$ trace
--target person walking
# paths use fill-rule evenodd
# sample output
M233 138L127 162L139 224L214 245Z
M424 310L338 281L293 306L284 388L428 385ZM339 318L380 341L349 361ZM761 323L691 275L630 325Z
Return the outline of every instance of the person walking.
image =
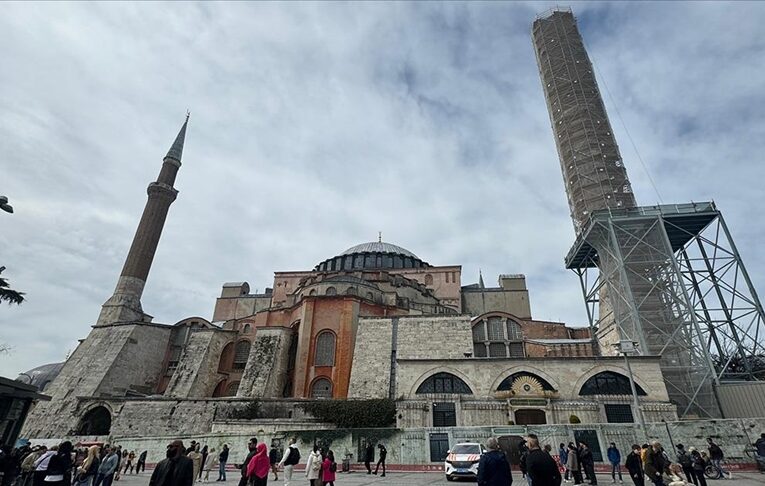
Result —
M530 485L535 486L559 486L563 480L557 465L550 455L550 454L540 448L538 438L534 437L530 437L527 441L528 451L526 458L526 467L527 477Z
M722 467L722 461L724 458L724 454L720 446L715 443L711 437L707 438L710 461L714 467L718 470L721 477L729 477L730 473Z
M582 442L580 445L580 450L579 459L582 467L586 475L589 480L589 485L597 485L597 480L594 469L594 459L592 453L587 444Z
M512 475L510 465L505 455L500 449L498 440L491 436L484 445L488 451L480 456L478 468L478 486L507 486L512 485Z
M126 456L126 461L125 461L123 474L128 474L128 470L129 468L131 474L133 473L133 469L134 467L133 462L135 459L135 455L134 451L130 451Z
M209 482L209 476L211 471L218 468L218 463L219 459L217 454L215 454L215 448L210 449L203 467L204 467L204 471L203 482Z
M46 446L33 447L32 450L23 460L21 464L21 468L22 482L20 486L32 486L35 470L35 463L47 450Z
M760 437L753 445L756 449L756 456L755 458L758 465L758 469L762 472L765 471L765 433L762 433Z
M295 438L291 438L289 442L288 451L283 455L279 465L283 466L284 474L284 486L290 486L292 478L294 466L300 462L300 453L297 447Z
M707 484L704 472L707 464L699 452L693 447L689 448L693 468L700 486L707 486Z
M108 452L100 464L96 478L93 486L111 486L118 466L119 460L117 454L116 448L112 447L107 448Z
M616 476L618 472L618 478L620 483L623 483L622 475L621 470L621 455L619 450L614 442L611 442L609 447L607 450L607 456L611 467L612 483L616 483Z
M383 444L378 444L377 446L379 450L379 459L376 465L375 469L374 474L377 475L379 469L382 464L382 472L381 477L386 477L386 465L385 463L387 455L387 450Z
M320 479L322 463L322 458L317 445L314 445L313 450L309 455L305 471L305 475L309 481L311 486L320 486Z
M44 481L50 460L57 452L58 446L54 446L49 450L45 451L34 463L34 475L33 480L34 486L44 486Z
M183 454L184 450L184 444L181 440L176 440L167 445L166 458L159 462L152 473L148 486L192 486L195 478L193 461Z
M270 449L269 456L270 468L274 475L274 481L278 480L278 469L277 467L280 461L278 448L277 450L275 443L272 442L271 447L271 451Z
M676 444L677 454L677 463L680 465L688 483L692 483L696 486L698 486L698 479L693 468L693 464L690 453L686 451L683 444Z
M367 441L366 446L364 459L364 463L367 470L367 475L372 473L371 465L374 461L374 454L375 456L374 450L375 451L373 443L371 441Z
M267 447L265 443L262 442L256 445L256 453L249 462L247 466L247 476L250 480L250 486L266 486L268 481L268 474L270 470L270 465Z
M663 479L663 475L668 465L665 460L661 444L657 441L653 441L648 451L644 465L645 473L655 486L666 486Z
M566 467L571 473L574 481L574 485L582 484L583 481L581 469L581 464L579 459L579 455L578 451L576 447L573 443L568 443L568 451Z
M329 450L323 462L322 467L322 480L324 486L334 486L334 482L336 478L337 465L335 461L334 452L331 450Z
M559 462L562 468L564 468L564 480L567 484L569 482L570 472L566 465L568 456L568 449L564 443L560 443L558 451Z
M226 481L226 465L228 460L229 452L228 444L224 444L221 452L219 455L219 477L216 481Z
M95 479L100 465L99 452L99 446L93 445L88 448L86 457L77 470L74 483L75 486L89 486Z
M65 441L59 445L58 450L50 459L44 480L44 486L69 486L71 483L72 455L73 448L71 442Z
M114 477L114 481L119 481L121 476L120 474L121 470L121 466L126 458L127 453L126 451L123 453L121 445L118 445L116 451L118 462L116 471Z
M240 468L241 476L238 486L247 486L248 481L247 468L248 464L255 455L257 451L257 438L253 437L249 441L247 445L249 452L244 461L239 467Z
M139 456L136 465L136 474L140 474L140 473L145 471L146 460L148 451L144 450Z
M206 465L208 454L209 456L209 450L207 445L204 445L204 446L201 451L202 458L201 459L202 468L200 468L198 479L202 479L203 472L204 468L205 463Z
M202 469L202 455L200 451L200 447L198 443L193 450L187 454L187 457L192 460L193 470L193 482L196 482Z
M641 456L641 446L634 444L631 451L627 456L625 463L625 465L635 486L644 486L644 475L643 462Z

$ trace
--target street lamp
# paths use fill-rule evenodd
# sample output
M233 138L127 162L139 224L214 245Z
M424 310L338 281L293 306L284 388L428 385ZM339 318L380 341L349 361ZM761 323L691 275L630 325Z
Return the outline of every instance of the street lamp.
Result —
M618 352L624 356L625 362L627 368L633 400L634 407L638 416L638 420L644 432L645 432L645 422L642 410L640 407L638 396L630 363L628 357L629 354L637 351L635 346L636 342L629 340L620 340L618 344L615 345Z
M1 209L9 213L13 213L13 208L12 206L8 204L8 198L5 196L0 196L0 209Z

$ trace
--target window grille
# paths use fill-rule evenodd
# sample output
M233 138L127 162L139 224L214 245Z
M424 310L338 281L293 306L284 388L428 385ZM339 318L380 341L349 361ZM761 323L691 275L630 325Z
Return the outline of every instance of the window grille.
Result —
M506 346L504 342L493 342L489 344L489 357L507 357L507 351Z
M226 389L226 396L235 396L237 393L240 383L239 381L236 381L229 384Z
M324 331L317 336L316 343L314 366L334 366L335 352L335 336L332 332Z
M251 345L249 341L243 340L244 341L239 341L236 345L233 365L233 369L238 370L242 370L245 368L250 352Z
M525 355L523 342L511 342L509 345L509 357L524 357Z
M441 373L436 373L425 380L418 388L416 394L442 393L469 394L473 394L471 389L469 387L463 380L452 374L443 372Z
M507 322L507 332L508 340L513 341L523 341L523 336L521 328L519 324L512 320L508 319Z
M332 296L336 295L337 292L335 288L333 287L327 287L326 291L326 295L331 296Z
M606 415L606 419L608 423L633 423L634 421L631 405L627 404L605 404L604 407Z
M473 342L482 342L486 340L485 335L484 321L481 321L473 327L472 331L473 335Z
M486 357L487 355L486 349L486 345L482 342L478 343L474 343L474 357Z
M504 341L505 339L504 331L501 318L492 317L488 319L487 325L488 329L488 340L493 341Z
M579 395L632 395L629 379L625 376L615 372L605 371L597 374L588 379L582 386ZM646 393L639 385L635 384L636 390L638 395L646 395Z
M332 384L329 380L324 378L316 379L311 388L311 398L332 398Z

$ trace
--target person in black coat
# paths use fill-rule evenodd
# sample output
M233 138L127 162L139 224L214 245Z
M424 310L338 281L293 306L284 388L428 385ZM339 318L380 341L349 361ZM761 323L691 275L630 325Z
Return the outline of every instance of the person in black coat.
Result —
M527 442L528 450L526 457L526 473L533 486L560 486L562 478L557 464L550 454L540 449L538 439L536 438L529 438Z
M589 485L597 485L597 480L594 469L594 459L591 451L588 446L584 443L580 443L580 451L579 455L581 466L590 482Z
M149 482L149 486L192 486L194 482L194 474L193 461L184 455L184 446L181 440L176 440L167 445L167 457L158 463L153 472Z
M364 459L364 463L367 470L367 475L372 473L371 467L371 463L374 462L375 452L374 446L372 442L368 440L366 447Z
M512 477L510 465L505 455L500 449L497 439L492 437L487 440L486 447L489 450L480 457L478 469L478 486L507 486L512 485Z
M45 486L67 486L71 484L71 472L73 465L71 456L73 449L71 442L66 441L60 444L56 454L52 456L49 463L44 481Z
M633 444L631 453L627 455L625 465L635 486L645 486L643 465L641 457L641 445Z
M246 458L244 462L240 465L241 477L239 484L239 486L247 486L248 482L247 467L250 461L256 454L257 442L257 438L252 437L248 443L248 447L249 453Z

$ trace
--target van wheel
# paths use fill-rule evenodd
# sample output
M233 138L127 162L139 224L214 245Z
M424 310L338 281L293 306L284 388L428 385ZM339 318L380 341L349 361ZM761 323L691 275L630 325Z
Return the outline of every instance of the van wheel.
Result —
M453 481L454 479L454 477L447 475L446 476L446 480L449 481Z

